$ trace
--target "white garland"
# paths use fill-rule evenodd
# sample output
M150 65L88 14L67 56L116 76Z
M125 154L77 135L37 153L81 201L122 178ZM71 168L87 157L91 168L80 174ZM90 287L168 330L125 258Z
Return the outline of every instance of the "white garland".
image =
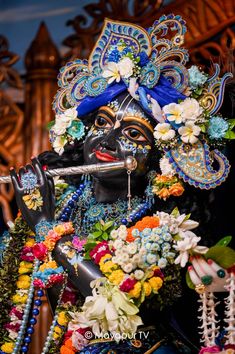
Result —
M229 292L228 296L225 300L225 309L226 307L225 313L225 317L224 321L228 324L225 328L228 332L227 336L227 340L226 344L235 344L235 275L232 271L229 277L226 282L227 283L226 288Z

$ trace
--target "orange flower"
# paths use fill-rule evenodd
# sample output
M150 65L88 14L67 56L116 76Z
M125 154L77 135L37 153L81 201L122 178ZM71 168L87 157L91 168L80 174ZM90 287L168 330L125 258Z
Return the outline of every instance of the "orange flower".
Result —
M158 174L156 177L156 182L159 182L164 183L172 181L172 176L167 176Z
M178 182L178 183L173 184L169 189L169 193L174 196L181 196L183 194L184 190L184 188L181 183Z
M166 200L170 195L169 190L166 188L162 188L157 194L159 198L160 198L164 200Z
M64 344L67 348L71 350L75 351L77 350L73 347L72 342L72 338L70 338L66 340Z
M60 348L60 354L74 354L75 352L75 351L68 348L64 345Z
M127 229L127 236L126 241L128 242L132 242L136 239L132 236L132 230L135 229L139 229L137 230L142 231L146 228L154 228L159 226L160 224L159 218L156 216L147 216L142 219L143 220L138 221L135 225L130 228Z

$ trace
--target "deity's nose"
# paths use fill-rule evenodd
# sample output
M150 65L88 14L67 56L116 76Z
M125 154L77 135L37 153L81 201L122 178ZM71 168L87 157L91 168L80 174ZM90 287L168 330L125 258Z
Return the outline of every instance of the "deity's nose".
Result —
M110 132L100 143L100 145L101 147L107 149L105 150L109 150L113 152L116 151L117 147L116 142L116 134L113 133L115 132Z

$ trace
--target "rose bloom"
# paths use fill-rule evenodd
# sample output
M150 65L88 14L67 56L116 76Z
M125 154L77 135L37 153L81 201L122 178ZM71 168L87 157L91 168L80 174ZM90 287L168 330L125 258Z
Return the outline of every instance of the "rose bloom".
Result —
M184 191L184 187L180 184L182 183L176 183L172 185L169 189L169 193L174 196L180 196L182 195Z

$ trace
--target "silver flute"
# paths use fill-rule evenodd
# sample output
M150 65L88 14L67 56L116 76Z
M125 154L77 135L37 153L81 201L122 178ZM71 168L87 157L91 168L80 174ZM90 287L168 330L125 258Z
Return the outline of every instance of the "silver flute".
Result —
M48 170L45 171L46 175L51 177L60 176L76 175L81 174L90 174L96 172L100 172L116 170L125 169L129 171L134 171L137 167L137 163L136 159L132 156L128 156L125 160L109 163L103 163L87 165L78 166L65 168L60 168ZM7 183L11 183L11 177L9 176L0 176L0 184Z

